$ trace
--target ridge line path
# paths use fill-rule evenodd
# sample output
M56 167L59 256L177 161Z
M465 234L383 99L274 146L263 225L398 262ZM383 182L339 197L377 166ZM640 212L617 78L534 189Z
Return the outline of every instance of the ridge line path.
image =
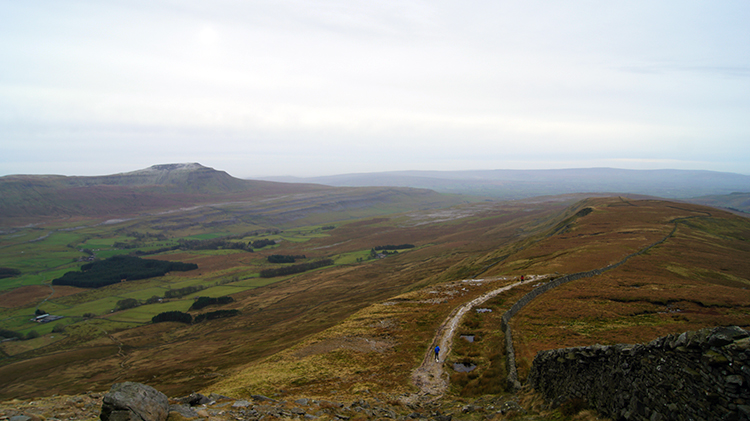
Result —
M464 315L474 307L480 305L501 293L521 285L546 279L551 275L525 275L523 281L513 283L488 292L454 309L439 328L431 345L427 351L420 366L412 372L412 383L419 388L419 397L425 397L431 395L438 397L444 394L448 387L448 374L443 371L443 364L451 349L455 331ZM436 345L440 346L440 361L436 362L434 356L434 349ZM473 281L491 281L491 279L478 279ZM498 280L503 278L496 278L492 280Z

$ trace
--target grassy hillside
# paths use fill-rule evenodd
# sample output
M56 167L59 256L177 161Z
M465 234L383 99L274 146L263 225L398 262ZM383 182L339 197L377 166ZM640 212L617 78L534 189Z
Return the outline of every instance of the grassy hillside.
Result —
M540 296L522 311L512 323L521 375L525 376L535 353L539 350L580 345L647 342L661 335L719 325L750 326L750 299L748 271L750 220L706 208L660 201L630 201L618 199L591 199L577 204L551 217L536 218L523 226L534 234L499 246L488 253L474 252L448 267L438 279L463 279L454 275L484 268L483 282L440 282L366 307L336 326L309 338L291 348L250 365L208 389L238 396L283 390L291 396L371 396L386 397L414 391L409 375L426 353L435 330L453 308L490 289L508 283L523 274L561 274L596 268L615 262L670 233L677 225L677 230L665 243L600 277L576 281ZM505 393L504 340L500 326L500 315L534 286L528 285L502 294L482 306L489 312L468 314L459 328L459 334L471 336L473 343L457 337L446 369L459 362L478 365L471 373L452 372L450 379L454 399ZM493 219L494 235L500 234L503 226Z
M205 208L70 230L28 228L3 236L4 256L0 266L20 268L22 275L0 281L6 291L0 298L0 314L4 327L27 335L33 330L42 335L36 339L3 343L0 376L19 380L0 386L1 396L30 396L42 393L65 393L106 388L115 380L129 379L153 382L156 373L160 388L171 394L187 392L202 387L238 367L285 349L306 337L333 326L369 304L456 276L453 267L472 254L511 242L524 235L518 227L565 207L560 201L537 204L480 204L386 215L382 212L388 203L365 196L356 199L361 208L346 207L337 200L338 213L321 205L294 206L287 202L266 202L266 213L252 213L241 205ZM82 264L72 260L88 256L78 250L88 250L98 257L168 248L183 239L205 239L218 238L248 243L262 238L277 243L251 252L227 249L207 250L171 250L144 257L198 264L197 271L171 273L161 278L124 282L93 290L43 286L50 280ZM165 311L188 311L195 296L232 296L235 302L215 309L240 309L240 316L188 326L174 323L149 324L152 316ZM306 255L306 262L329 257L335 265L287 277L258 278L260 270L279 266L268 262L267 255ZM408 243L416 246L381 259L371 257L373 247ZM147 300L190 285L204 289L180 298L147 304ZM37 308L66 318L47 324L37 324L29 321ZM267 219L283 218L291 222L283 230L253 223L259 215ZM138 308L113 312L119 300L136 299L144 303ZM345 221L356 213L367 214L378 208L381 216ZM301 222L324 220L325 224L298 226ZM330 223L334 216L346 220Z
M20 175L0 177L0 226L6 227L44 217L51 218L74 217L100 217L108 215L130 215L148 211L162 210L221 200L236 200L306 192L319 192L332 189L321 186L240 180L232 177L225 173L195 164L156 165L144 170L121 174L93 177L81 177Z
M616 269L595 277L572 282L539 297L518 314L512 323L520 372L524 376L538 350L582 345L647 342L658 336L719 325L750 326L750 254L750 220L723 211L699 206L657 201L619 201L610 199L588 201L578 205L593 211L585 216L572 218L557 226L544 237L508 259L497 271L520 270L538 273L571 273L599 268L618 261L625 256L672 233L665 242Z
M156 214L205 206L221 207L227 215L235 215L248 221L258 216L260 225L287 223L292 219L308 218L315 214L330 213L335 220L414 209L438 207L459 203L459 199L420 189L383 187L377 188L335 188L319 185L240 180L218 171L195 164L156 165L144 170L107 176L92 177L36 176L0 176L0 230L64 219L75 221L83 219L98 220L129 218L146 213Z
M278 217L292 222L283 229L252 224L247 215L258 216L242 206L212 207L72 230L36 231L30 228L2 237L6 257L0 266L18 262L23 276L0 281L8 288L0 297L1 326L26 334L35 329L40 338L1 344L0 377L15 380L0 386L0 397L23 397L107 389L113 381L144 381L173 396L200 389L242 396L254 393L332 397L373 393L385 400L413 390L409 374L425 354L435 330L456 305L525 274L562 274L602 267L678 229L663 245L600 277L578 281L538 298L513 320L522 376L536 350L592 343L647 341L659 335L718 324L748 325L749 220L709 208L659 201L612 198L583 200L551 198L522 202L467 204L457 207L330 222L336 212L302 212L319 207L267 202L265 221ZM125 282L94 290L44 286L53 275L80 264L64 260L85 247L100 257L121 253L159 251L183 238L250 242L270 238L275 244L251 252L228 249L162 251L147 258L195 263L200 269L146 280ZM452 392L461 397L484 393L505 374L498 317L533 285L506 292L486 304L492 312L467 316L460 332L477 336L476 343L459 342L449 362L472 361L479 366L472 374L453 373ZM233 296L231 303L191 312L194 316L212 310L240 310L239 316L188 325L177 323L150 324L151 317L164 311L187 311L198 296ZM266 259L273 254L305 256L307 261L330 257L335 265L286 277L259 278L260 270L277 266ZM372 247L408 243L416 246L384 258L372 258ZM28 321L37 308L66 318L42 326ZM190 285L202 290L172 299L152 300ZM138 308L113 312L118 301L129 298L143 302ZM461 283L470 278L497 279L491 283Z

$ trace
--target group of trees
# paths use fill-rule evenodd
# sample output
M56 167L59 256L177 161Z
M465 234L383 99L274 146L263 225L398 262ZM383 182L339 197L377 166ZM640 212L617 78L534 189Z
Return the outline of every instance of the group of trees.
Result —
M181 250L218 250L222 249L227 250L242 250L252 252L253 248L250 244L240 241L233 241L223 238L216 238L214 239L199 240L189 239L183 239L179 240L177 248Z
M188 311L198 310L211 305L221 305L230 303L234 301L233 297L228 296L214 297L209 297L204 296L200 297L197 297L194 302L191 306Z
M134 298L125 298L127 299L119 300L116 304L115 311L120 311L129 309L137 307L141 305L140 301Z
M156 249L149 250L147 251L141 250L137 250L131 253L132 255L137 256L142 256L158 254L176 250L180 249L180 245L176 245L174 246L164 247Z
M267 257L268 263L295 263L296 259L305 259L305 255L271 255Z
M31 330L25 335L19 332L13 331L8 329L0 328L0 341L9 339L24 340L28 340L37 338L41 335L35 330ZM53 329L53 332L60 332L64 330L64 326L60 325L56 325Z
M160 313L152 317L152 323L168 322L171 321L184 323L188 324L192 323L192 317L190 314L179 311L169 311Z
M178 244L173 246L161 248L149 251L137 251L133 254L139 255L154 254L168 251L177 250L243 250L248 252L252 252L257 249L276 244L275 240L264 239L260 239L252 241L246 243L242 241L232 241L240 236L230 236L219 238L201 240L197 239L182 239L178 240Z
M413 248L416 247L412 244L403 244L399 245L391 245L377 246L373 248L373 250L378 251L388 250L389 251L407 249Z
M8 329L0 328L0 340L9 339L15 338L16 339L20 339L18 340L24 339L24 335L22 333L13 331Z
M205 287L200 285L196 285L175 289L171 289L164 292L164 297L169 299L174 298L179 298L205 289Z
M369 258L373 259L375 258L382 257L382 255L398 254L398 250L414 248L415 246L411 244L403 244L399 245L392 245L376 246L371 249Z
M219 310L202 314L196 315L194 319L194 323L199 323L203 321L235 316L239 314L239 310L232 309L230 310Z
M68 272L52 281L52 285L66 285L87 288L97 288L127 280L135 280L161 276L172 271L187 271L199 268L196 264L142 259L138 257L118 255L107 259L95 261L81 266L81 270Z
M249 244L252 248L257 249L276 244L275 240L265 239L266 238L262 239L255 240L249 243Z
M180 240L177 245L150 250L146 251L142 250L137 250L131 253L136 256L143 256L164 253L169 251L180 250L243 250L247 252L253 252L255 248L261 248L267 245L276 243L271 240L258 240L246 243L235 241L229 241L225 239L212 239L208 240ZM265 242L254 246L254 244L259 241Z
M260 277L265 278L288 275L302 272L326 266L333 265L334 263L332 259L324 259L319 261L286 266L277 268L265 269L260 271Z
M135 231L129 231L127 232L117 231L125 236L135 238L131 241L119 241L114 243L112 247L119 249L132 249L146 246L148 240L167 241L168 239L164 233L157 233L155 234L147 232L143 233Z
M20 270L12 268L2 267L0 267L0 279L16 276L21 274Z
M165 291L163 298L155 295L146 300L145 304L155 304L160 302L164 299L174 299L183 297L205 289L205 287L200 285L190 286L176 289L172 289ZM134 298L126 298L117 302L114 311L121 311L139 306L145 303ZM82 317L87 318L96 316L90 313L89 312ZM230 303L232 301L231 297L220 297L218 298L224 300L228 298ZM199 299L210 299L210 297L199 297ZM88 313L91 316L87 317ZM222 301L221 304L226 303ZM213 300L218 300L214 298Z
M177 311L171 311L160 313L153 317L152 318L152 323L156 323L172 321L188 324L195 323L199 323L203 321L235 316L241 313L237 310L231 309L233 310L219 310L197 315L194 317L188 313Z

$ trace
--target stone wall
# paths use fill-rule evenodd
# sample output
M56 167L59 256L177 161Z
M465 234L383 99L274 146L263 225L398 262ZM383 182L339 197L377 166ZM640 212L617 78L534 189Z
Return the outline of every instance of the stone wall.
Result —
M528 379L529 384L553 406L577 399L584 400L603 414L617 420L750 420L750 333L735 326L715 328L666 336L645 344L634 345L594 346L560 349L539 352L535 358Z
M557 278L532 290L520 299L507 311L503 314L501 322L501 328L505 336L507 377L507 385L509 389L516 390L520 388L521 384L518 377L510 323L511 318L535 298L543 293L569 282L584 278L597 276L606 271L614 269L625 263L631 258L642 254L654 247L664 242L676 232L678 222L682 220L693 218L692 217L674 219L675 226L672 231L663 238L644 248L623 258L623 259L616 263L608 265L602 268L571 274Z

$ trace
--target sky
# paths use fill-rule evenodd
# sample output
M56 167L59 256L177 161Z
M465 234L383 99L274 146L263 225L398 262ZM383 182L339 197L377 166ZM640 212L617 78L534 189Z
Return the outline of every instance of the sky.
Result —
M399 170L535 169L609 167L635 169L700 169L750 174L750 3L746 1L582 1L248 0L134 0L130 1L0 0L0 175L23 174L105 175L136 170L156 164L195 162L244 178L291 175L300 177Z

